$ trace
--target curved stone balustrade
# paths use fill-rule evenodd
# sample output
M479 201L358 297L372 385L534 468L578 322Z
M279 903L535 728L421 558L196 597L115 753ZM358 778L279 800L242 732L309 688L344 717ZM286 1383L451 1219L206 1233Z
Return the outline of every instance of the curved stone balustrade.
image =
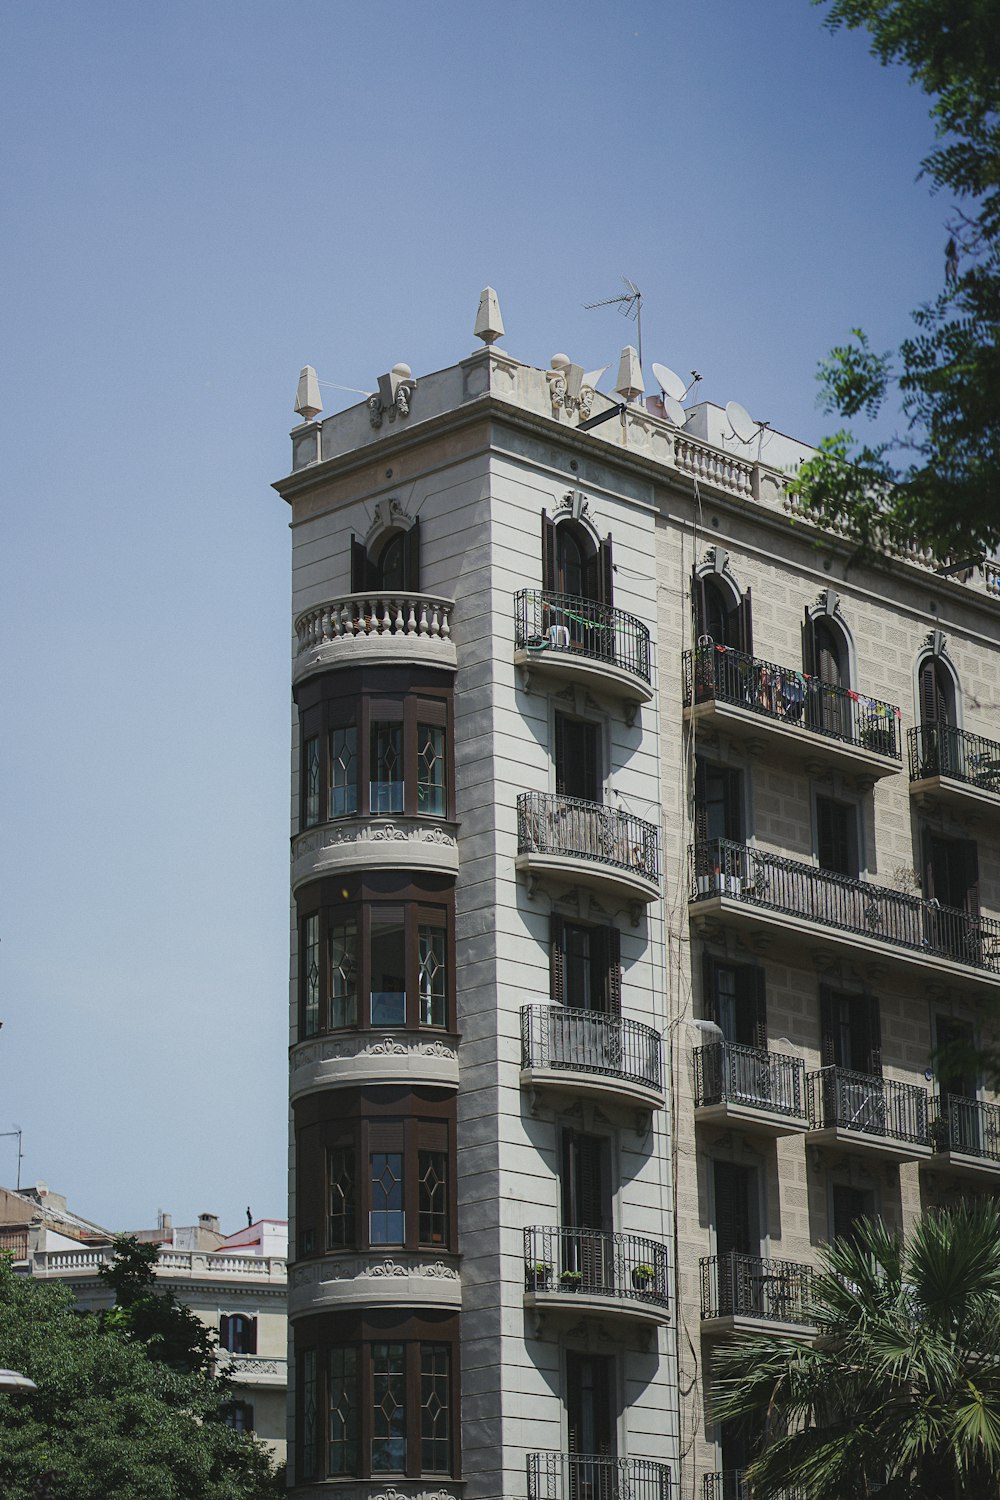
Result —
M675 439L675 460L678 470L692 475L701 481L749 499L753 492L753 465L749 462L724 453L709 445L698 442L679 434Z
M429 1085L457 1090L459 1082L458 1044L455 1036L409 1030L387 1033L383 1031L342 1031L304 1040L292 1047L290 1055L290 1095L293 1102L308 1094L335 1088L366 1085Z
M376 1306L460 1309L462 1298L457 1256L445 1253L435 1258L435 1251L415 1252L393 1249L388 1255L373 1251L331 1254L313 1261L302 1261L291 1270L289 1290L289 1316L293 1318L321 1311Z
M291 848L291 883L293 891L306 882L340 871L417 868L421 871L455 876L459 867L457 824L439 819L403 816L383 817L365 816L342 819L303 831L294 837Z
M454 600L428 594L387 594L366 592L345 595L302 612L295 620L297 649L292 678L295 683L314 673L339 667L351 667L366 664L422 664L457 670L457 655L451 636L451 618Z

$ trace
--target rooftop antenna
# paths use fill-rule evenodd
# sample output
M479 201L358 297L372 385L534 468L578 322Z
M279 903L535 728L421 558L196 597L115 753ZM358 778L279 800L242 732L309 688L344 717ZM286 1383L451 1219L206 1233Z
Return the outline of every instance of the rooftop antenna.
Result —
M624 316L632 318L637 322L637 350L640 366L642 362L641 324L641 312L642 294L633 281L623 275L622 279L626 288L625 294L584 305L585 311L608 305L618 305L620 311Z
M726 404L725 412L733 434L741 443L750 443L756 435L758 442L757 462L760 461L763 431L771 425L767 420L754 421L740 402L731 401Z

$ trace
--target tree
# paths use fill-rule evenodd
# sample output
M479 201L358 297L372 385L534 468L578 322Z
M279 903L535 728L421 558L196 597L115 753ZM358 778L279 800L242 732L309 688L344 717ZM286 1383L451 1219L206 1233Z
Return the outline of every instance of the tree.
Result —
M876 416L895 392L904 429L898 438L874 444L861 443L845 428L821 442L818 456L802 467L792 487L806 515L850 534L863 550L889 549L909 541L929 547L938 557L962 560L1000 547L1000 118L1000 29L993 0L812 0L830 7L824 23L830 30L868 28L872 52L883 64L902 63L929 98L939 144L921 163L921 174L953 200L941 290L913 313L914 331L895 353L876 353L860 328L820 366L821 401L827 411L849 419Z
M783 1337L752 1337L731 1346L721 1358L715 1415L764 1434L763 1446L746 1473L756 1500L768 1500L791 1488L816 1500L858 1500L877 1493L881 1500L977 1500L1000 1494L1000 1208L966 1207L929 1214L919 1220L906 1246L878 1220L861 1222L854 1242L841 1240L822 1248L823 1269L813 1284L812 1317L821 1333L812 1343Z
M277 1500L285 1493L263 1445L228 1428L221 1419L226 1391L206 1376L184 1373L150 1357L142 1342L95 1316L75 1310L72 1293L61 1285L13 1275L8 1258L0 1256L0 1364L21 1370L37 1383L37 1393L0 1393L0 1492L6 1500L176 1500Z
M210 1331L191 1310L179 1303L171 1291L154 1291L159 1245L139 1242L134 1236L120 1235L113 1240L114 1260L98 1269L98 1277L115 1292L116 1305L104 1318L106 1323L127 1333L145 1345L149 1356L185 1373L211 1374L215 1341Z

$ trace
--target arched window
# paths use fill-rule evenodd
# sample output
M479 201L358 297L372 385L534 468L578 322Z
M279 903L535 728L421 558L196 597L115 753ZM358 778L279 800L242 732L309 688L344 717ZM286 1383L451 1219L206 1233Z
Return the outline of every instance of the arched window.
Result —
M389 595L418 591L420 587L420 561L419 518L414 518L408 528L397 527L369 537L368 544L355 536L351 536L351 593L371 591Z
M585 598L588 581L585 556L581 542L569 523L556 528L556 587L558 592Z
M546 591L609 606L613 603L612 537L600 541L583 525L568 517L556 523L543 510L542 515L542 561L543 587Z
M406 572L406 540L408 533L397 532L390 535L379 552L376 563L377 584L380 590L387 592L401 592L407 587Z
M707 565L696 567L693 574L692 593L696 640L707 636L716 646L723 646L753 655L751 590L747 588L743 594L729 571L725 554L714 550Z
M852 643L848 628L840 613L839 598L833 590L825 590L815 604L806 608L802 634L804 674L809 678L805 720L809 728L842 739L852 739L856 728L852 702L846 690L852 687Z
M941 656L928 653L920 663L918 670L918 719L921 726L939 725L956 726L956 698L954 678L947 668Z

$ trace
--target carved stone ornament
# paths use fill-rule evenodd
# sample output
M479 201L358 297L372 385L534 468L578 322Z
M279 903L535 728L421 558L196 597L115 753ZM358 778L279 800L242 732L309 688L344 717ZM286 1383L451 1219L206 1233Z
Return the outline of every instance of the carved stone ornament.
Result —
M369 421L374 429L381 428L384 417L393 423L397 417L404 418L409 415L416 384L409 366L404 363L397 363L389 373L378 378L379 391L368 398Z

